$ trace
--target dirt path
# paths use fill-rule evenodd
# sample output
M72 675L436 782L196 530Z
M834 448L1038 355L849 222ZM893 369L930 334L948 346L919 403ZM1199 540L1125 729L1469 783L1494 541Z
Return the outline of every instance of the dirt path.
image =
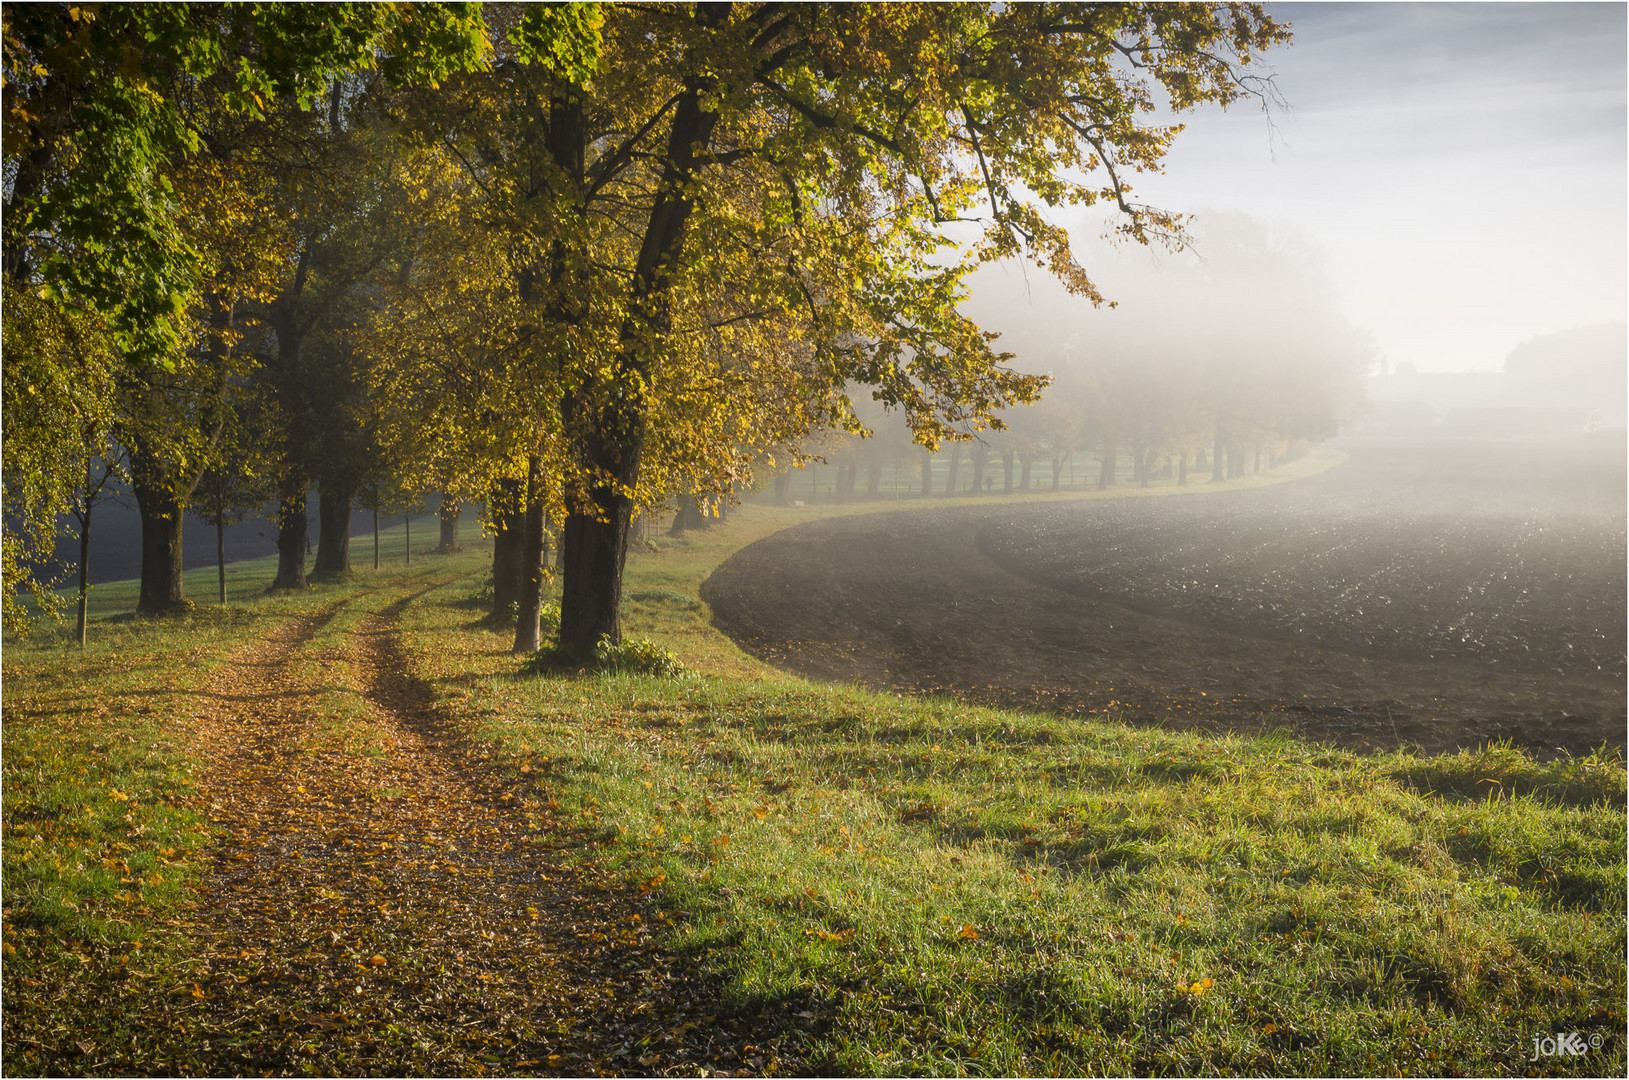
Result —
M324 632L342 608L292 621L227 664L213 685L220 708L204 729L216 765L207 780L214 822L226 837L205 883L197 980L183 1021L197 1058L175 1062L176 1071L440 1074L496 1073L719 1072L752 1067L735 1052L752 1038L721 1025L704 989L685 981L681 962L650 944L658 911L608 876L568 868L550 852L571 840L548 816L547 793L505 781L432 707L427 689L410 677L395 629L409 595L345 633Z

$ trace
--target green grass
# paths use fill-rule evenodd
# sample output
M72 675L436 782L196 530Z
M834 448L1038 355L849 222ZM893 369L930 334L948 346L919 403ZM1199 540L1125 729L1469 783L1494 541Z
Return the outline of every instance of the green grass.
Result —
M481 553L402 566L340 586L167 620L98 621L84 655L51 633L7 646L4 740L7 993L68 992L86 965L124 966L137 989L183 959L173 921L208 845L190 757L200 689L222 657L294 614L353 598L301 653L325 687L323 737L360 754L379 751L354 735L361 694L334 662L349 629L430 576L464 575L405 609L406 644L418 675L493 748L498 766L542 778L585 842L573 857L611 862L645 895L668 943L723 988L729 1004L787 1032L799 1056L780 1067L858 1074L1123 1073L1623 1073L1625 769L1615 756L1539 763L1506 746L1441 758L1355 755L1282 738L1222 738L1033 715L805 682L749 658L711 626L697 589L709 571L743 543L811 517L894 507L858 504L832 508L745 507L709 531L653 540L629 559L625 632L654 641L702 676L681 681L622 675L521 676L507 635L477 625ZM1570 1031L1603 1038L1599 1051L1529 1063L1533 1038Z
M1018 713L805 682L768 669L718 634L693 598L707 571L738 545L809 513L751 507L709 532L666 539L630 562L625 631L669 648L704 679L680 681L618 676L518 677L505 640L467 628L445 597L412 610L410 641L422 673L517 768L549 777L565 810L600 846L582 857L612 859L657 902L674 941L746 1011L765 1010L816 1031L804 1065L837 1073L1495 1073L1620 1071L1623 1063L1625 769L1616 754L1541 764L1506 746L1446 757L1361 756L1281 738L1212 737ZM1583 1058L1528 1065L1532 1037L1571 1031L1602 1036L1603 1048Z

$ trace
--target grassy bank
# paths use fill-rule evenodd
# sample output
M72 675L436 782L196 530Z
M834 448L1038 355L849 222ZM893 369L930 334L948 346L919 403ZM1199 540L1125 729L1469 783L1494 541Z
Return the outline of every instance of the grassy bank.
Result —
M423 676L518 769L549 777L569 812L601 845L583 857L614 859L650 893L677 946L729 987L739 1008L782 1014L790 1028L817 1032L800 1050L801 1066L846 1073L1589 1073L1621 1069L1624 981L1624 769L1615 757L1537 764L1510 748L1444 758L1363 757L1280 739L1212 738L1050 718L808 683L767 669L714 632L695 594L707 571L746 540L791 522L799 512L751 508L709 533L662 539L630 565L627 630L668 647L702 676L680 681L627 677L517 678L503 640L464 625L454 586L412 612L410 640ZM1532 1039L1566 1031L1600 1038L1588 1055L1530 1062Z
M653 538L629 559L625 628L670 650L698 675L680 680L598 675L520 677L506 636L479 628L469 600L484 575L479 552L365 573L351 584L159 622L98 620L84 655L50 633L6 648L4 734L7 1047L69 1037L105 1012L103 1028L138 1038L144 1008L163 996L188 994L181 918L209 840L193 783L200 694L215 663L291 615L368 594L313 641L313 662L367 611L435 576L463 575L408 608L402 617L411 662L452 714L493 745L499 766L537 780L584 841L569 857L614 864L648 903L646 918L769 1034L760 1068L873 1074L1108 1073L1620 1074L1623 1070L1625 781L1622 761L1589 758L1540 765L1506 748L1445 758L1363 757L1280 739L1217 738L1074 721L804 682L751 659L711 627L697 588L711 569L746 542L810 517L883 508L862 504L832 508L746 507L705 533ZM347 740L354 692L339 681L325 701L326 737ZM1534 1038L1576 1032L1600 1047L1531 1061ZM14 1028L20 995L58 1001L29 1032Z

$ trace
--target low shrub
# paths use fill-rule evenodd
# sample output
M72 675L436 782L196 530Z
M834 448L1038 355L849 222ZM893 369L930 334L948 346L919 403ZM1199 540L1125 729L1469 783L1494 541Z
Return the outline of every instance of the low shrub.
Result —
M614 645L606 638L602 638L595 647L594 667L601 671L629 674L651 675L666 678L685 679L694 677L694 673L677 659L672 653L646 639L629 639Z
M522 675L540 675L570 671L644 675L675 679L692 679L696 675L670 652L645 639L628 639L619 644L612 644L608 637L602 637L596 646L592 658L585 660L556 644L548 645L531 654L521 665ZM548 605L553 614L553 630L549 629L545 617L545 633L558 633L558 609Z

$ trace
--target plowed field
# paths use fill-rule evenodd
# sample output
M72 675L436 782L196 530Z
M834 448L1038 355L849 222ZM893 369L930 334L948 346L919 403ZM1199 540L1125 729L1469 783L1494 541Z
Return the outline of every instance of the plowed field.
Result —
M749 546L719 569L703 589L718 624L756 654L806 674L1033 708L1109 713L1133 722L1221 730L1282 730L1355 748L1446 750L1507 738L1543 757L1623 743L1625 692L1625 457L1621 438L1560 443L1439 441L1351 446L1349 461L1316 477L1272 487L1174 496L893 513L817 521Z

